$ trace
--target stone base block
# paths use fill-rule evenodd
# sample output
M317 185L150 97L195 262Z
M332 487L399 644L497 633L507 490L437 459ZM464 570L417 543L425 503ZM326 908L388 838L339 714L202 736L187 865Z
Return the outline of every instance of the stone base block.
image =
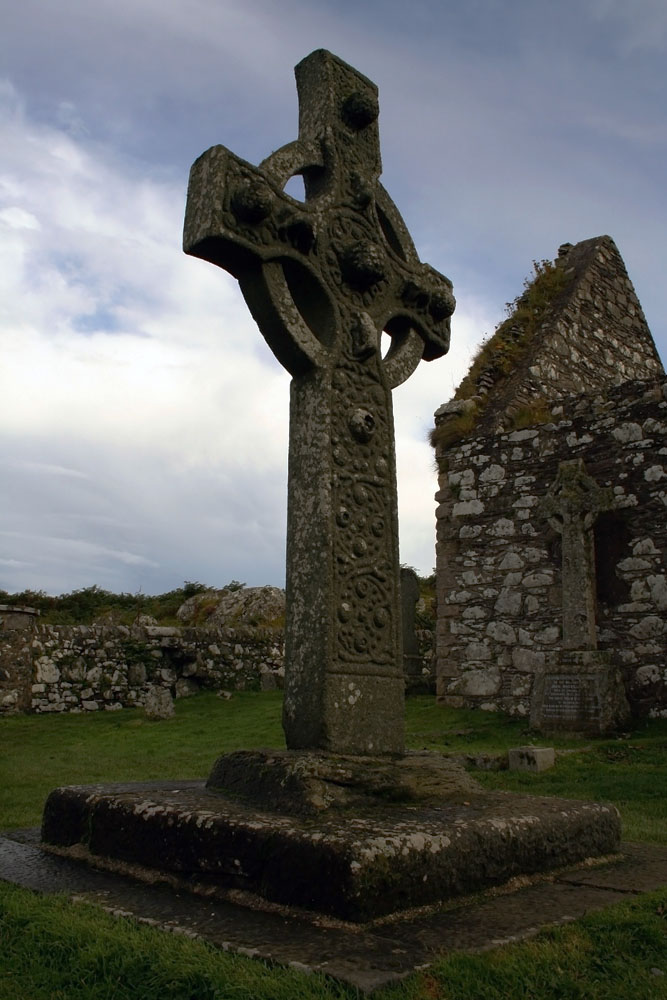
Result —
M259 906L261 900L298 907L355 922L434 903L507 881L515 875L536 873L575 863L583 858L616 852L620 841L620 819L614 806L586 802L475 791L452 795L436 803L387 803L375 795L364 804L328 809L318 815L291 815L257 808L230 796L207 790L200 781L122 785L63 787L51 793L44 808L42 843L97 866L123 870L155 882L175 874L194 883L250 892Z
M329 810L350 814L380 807L389 803L433 805L464 800L483 791L481 787L459 762L439 754L411 751L401 754L370 756L328 753L323 751L252 750L226 753L215 762L206 784L207 789L220 792L262 810L293 815L317 815Z
M540 772L548 769L555 765L555 753L554 748L540 748L527 746L523 747L513 748L508 751L508 761L510 770L520 770L536 772Z
M381 676L328 672L323 687L322 732L324 737L314 745L331 747L350 754L389 753L401 753L404 747L404 703L405 681L402 671L393 676ZM313 743L294 741L286 730L286 741L289 748L313 747Z

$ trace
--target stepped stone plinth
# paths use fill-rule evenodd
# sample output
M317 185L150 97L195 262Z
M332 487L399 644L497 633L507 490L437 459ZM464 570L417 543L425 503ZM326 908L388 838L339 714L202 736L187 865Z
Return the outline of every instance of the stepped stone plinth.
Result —
M42 840L61 853L152 882L177 877L200 892L207 886L247 893L247 904L259 907L277 903L358 923L498 885L517 875L530 875L619 850L621 821L613 805L485 792L466 772L439 755L410 754L394 759L353 758L306 752L259 752L228 755L217 763L207 788L202 781L60 788L51 794L45 807ZM212 781L226 784L224 792L210 787Z

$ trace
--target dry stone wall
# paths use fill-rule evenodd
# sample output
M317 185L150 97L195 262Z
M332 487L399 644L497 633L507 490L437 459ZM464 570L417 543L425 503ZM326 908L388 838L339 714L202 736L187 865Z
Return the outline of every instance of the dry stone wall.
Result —
M21 712L29 710L31 703L32 658L32 631L36 612L31 608L0 605L0 714Z
M282 630L238 625L232 627L221 625L164 627L140 622L128 627L114 623L79 626L41 625L34 609L0 606L0 715L21 712L85 712L143 706L156 689L164 689L179 698L204 690L266 690L284 687L284 636ZM424 626L414 631L416 685L409 671L406 675L407 690L430 690L434 682L434 633Z
M527 717L535 674L561 646L561 573L560 538L540 513L540 503L556 478L559 462L579 457L598 485L613 490L613 508L599 516L595 524L598 648L608 652L621 670L630 706L636 716L667 716L667 383L664 378L651 382L628 382L596 395L568 397L552 407L552 423L468 440L439 454L440 488L437 498L437 577L438 581L437 686L439 700L447 705L497 709Z
M60 626L28 623L28 627L16 628L9 619L10 615L0 611L0 713L23 711L44 712L87 712L143 705L152 689L166 687L176 698L194 694L203 689L228 690L281 688L283 675L283 633L253 628L131 626Z

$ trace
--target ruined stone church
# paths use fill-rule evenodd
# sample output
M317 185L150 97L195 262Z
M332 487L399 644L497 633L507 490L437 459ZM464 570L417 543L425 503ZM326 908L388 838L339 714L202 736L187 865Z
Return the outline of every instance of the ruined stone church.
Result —
M607 706L609 729L625 716L667 716L667 378L618 248L608 235L560 247L556 260L537 262L535 277L510 307L510 315L483 346L452 400L437 409L432 437L439 473L437 500L437 696L442 704L504 711L555 725L576 717L582 729Z

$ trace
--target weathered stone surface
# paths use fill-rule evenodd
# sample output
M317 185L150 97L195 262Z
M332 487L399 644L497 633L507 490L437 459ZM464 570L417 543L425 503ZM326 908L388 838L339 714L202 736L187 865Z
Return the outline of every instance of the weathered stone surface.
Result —
M205 623L212 626L265 626L272 625L277 621L282 622L285 611L285 594L282 589L270 586L232 589L209 590L186 599L177 612L178 619L186 624L205 617Z
M667 434L661 430L667 408L662 392L664 379L654 383L628 383L599 396L570 397L563 405L572 420L533 427L536 449L529 455L515 456L507 433L468 441L468 450L453 448L446 450L447 469L442 471L437 516L438 603L437 648L437 697L462 696L453 690L457 677L472 666L465 652L467 644L486 640L491 660L499 664L502 680L501 693L493 698L500 709L523 717L530 709L533 678L545 665L545 655L561 649L563 566L561 534L539 516L540 504L527 508L530 517L522 523L516 501L523 496L546 497L557 477L559 462L581 457L599 487L615 491L614 509L600 513L590 529L594 540L596 569L592 579L594 610L586 616L586 633L622 672L627 699L635 716L667 716L667 669L653 670L654 665L667 662L667 634L665 630L667 521L664 516L663 483L645 481L644 468L658 464L661 451L667 452ZM487 464L504 464L507 475L497 496L490 497L483 483L479 500L487 505L480 516L457 517L453 510L457 500L448 485L476 472L479 457ZM643 426L650 419L653 437L646 442L644 465L635 465L636 442L621 443L611 434L615 426L628 423ZM516 630L518 643L506 661L507 645L486 631L488 624L500 621ZM466 608L475 607L480 619L465 618L466 644L461 643L463 606L452 609L446 599L466 589ZM486 527L502 517L514 518L516 534L490 540ZM482 705L485 695L466 695L462 701L468 708ZM578 441L593 438L572 448L565 439L574 430ZM522 538L521 523L532 528L533 534ZM632 507L623 506L629 494L637 498ZM573 614L581 610L573 600ZM472 583L474 574L485 579ZM572 599L572 587L565 588Z
M391 389L411 375L422 356L428 361L445 354L449 345L449 318L455 305L449 281L419 260L404 223L380 182L377 88L362 75L323 49L305 58L296 68L300 107L299 139L272 154L257 169L218 145L199 157L191 170L184 234L185 251L227 269L238 279L246 301L272 351L292 375L288 491L286 641L284 727L289 748L319 748L362 753L401 750L403 743L403 683L398 568L397 514ZM298 203L282 190L287 180L297 172L304 177L306 201ZM379 349L382 330L392 335L392 348L383 360Z
M620 671L610 663L610 657L598 651L580 651L564 650L559 653L552 653L544 669L536 673L531 700L530 726L545 733L562 731L595 735L615 733L629 723L630 711Z
M42 684L33 676L32 665L32 640L38 612L32 608L22 606L0 605L0 714L15 714L26 710L30 705L33 688L33 683Z
M210 790L220 790L256 807L294 815L316 815L331 809L364 810L383 803L434 805L446 801L461 801L470 795L481 793L480 787L457 762L437 754L410 752L403 755L376 757L318 753L311 751L261 751L238 751L223 755L215 764L205 786Z
M187 677L181 677L176 682L174 687L175 697L178 698L184 698L193 696L201 691L199 684Z
M497 693L500 689L501 677L499 668L495 665L487 668L483 668L464 670L458 679L449 686L452 693L475 697L488 697Z
M281 630L238 626L233 628L217 625L185 627L141 626L135 623L130 629L115 625L85 626L37 625L30 632L6 631L7 640L12 636L11 649L7 648L8 661L12 664L12 683L24 693L18 707L3 706L0 695L0 714L10 711L86 711L143 705L149 689L155 685L171 688L182 678L188 679L200 689L258 690L262 687L282 688L283 668L283 635ZM0 629L0 671L3 633Z
M648 577L666 576L667 522L663 515L667 499L663 476L667 446L664 370L622 260L611 238L604 236L562 248L551 272L555 294L528 341L519 340L516 366L507 374L507 353L494 353L494 338L487 344L474 375L479 393L484 382L484 404L472 429L462 439L441 445L437 454L440 468L437 516L438 615L444 620L442 596L461 589L463 570L485 565L490 589L501 589L499 607L469 586L471 602L481 607L482 599L512 626L524 625L530 633L542 630L561 612L561 542L537 516L540 502L555 480L559 463L581 458L600 488L614 491L614 509L602 512L593 528L600 565L596 574L600 648L615 652L617 664L628 663L626 646L635 651L636 638L632 631L650 613L664 614L662 585L647 595ZM667 714L667 677L650 686L635 684L632 670L624 673L628 696L637 715ZM456 674L467 667L452 631L451 640L439 632L437 656L438 696L445 697ZM500 707L514 714L524 714L529 701L510 695L513 672L504 665ZM532 566L523 593L511 583L503 583L501 571L518 557ZM479 512L461 516L458 506L462 499L455 485L474 482ZM446 430L456 411L448 406L438 408L435 427ZM505 472L493 482L483 481L479 472L497 466ZM495 528L503 518L513 522L515 532L504 537ZM513 429L512 423L529 419L533 409L535 426ZM565 591L576 608L577 594L565 586ZM458 388L465 396L475 385L468 382ZM502 658L503 650L493 641L492 654ZM589 606L584 615L589 625L594 617ZM667 656L667 637L662 637L663 659ZM505 323L503 337L514 335ZM467 706L482 704L470 698Z
M171 693L166 688L158 687L152 687L147 695L144 706L146 717L156 721L173 717L175 713L173 699Z
M420 589L417 575L413 569L403 566L400 570L400 583L403 659L406 693L411 694L435 692L435 682L433 644L434 638L432 629L423 628L423 621L418 625L416 612L424 613L424 601L420 596Z
M57 789L50 795L45 807L42 840L99 865L129 863L133 872L154 879L157 867L205 883L258 893L270 901L303 907L355 922L452 897L505 881L516 874L529 874L618 849L621 825L615 807L577 801L494 794L474 794L438 805L375 804L368 811L331 810L314 819L252 809L219 793L206 792L199 782L182 782L148 786L88 786Z
M613 506L613 496L610 489L601 489L587 473L582 459L574 459L560 463L556 481L540 505L540 512L561 536L562 552L562 584L563 648L577 650L597 648L596 627L595 564L592 528L598 515Z

